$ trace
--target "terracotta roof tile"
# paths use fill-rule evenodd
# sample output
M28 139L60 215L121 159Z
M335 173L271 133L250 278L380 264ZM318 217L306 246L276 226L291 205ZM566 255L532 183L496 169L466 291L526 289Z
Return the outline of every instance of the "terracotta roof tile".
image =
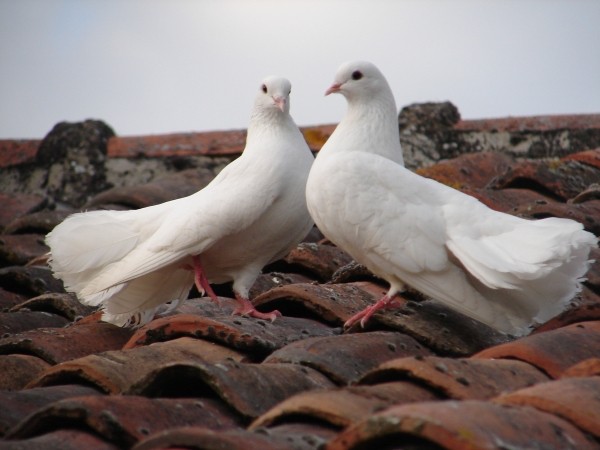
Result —
M561 450L569 450L598 449L597 445L582 432L571 424L552 415L538 411L530 407L509 407L482 401L460 401L428 402L398 406L372 416L345 430L328 443L327 450L344 450L352 448L382 448L401 441L406 446L411 445L415 448L438 448L451 450L515 448L529 448L534 442L539 448Z
M0 140L0 168L8 167L12 165L16 165L33 159L42 140L34 139L4 140Z
M323 281L329 280L336 271L353 260L347 253L335 246L315 243L309 243L305 242L300 244L287 255L284 260L289 264L299 266L310 273L314 274Z
M173 316L156 319L135 333L124 348L129 348L158 340L163 340L185 335L205 338L241 351L249 352L259 355L265 355L293 341L312 336L327 336L333 334L333 330L317 322L307 319L288 317L282 317L273 322L238 316L224 315L212 317L206 317L194 315L180 314Z
M430 351L422 346L410 337L399 333L387 332L370 332L361 334L350 334L328 337L307 338L288 345L274 352L265 359L265 363L293 363L311 367L323 373L336 383L341 385L355 382L371 369L385 361L407 355L430 355Z
M19 354L13 355L0 355L0 366L2 369L0 372L0 391L13 391L22 389L34 378L41 372L51 365L41 359L34 356Z
M63 362L91 354L109 350L121 348L132 334L131 330L121 328L105 323L93 323L72 326L65 328L38 328L4 337L0 339L0 354L21 353L35 355L52 364ZM18 314L23 312L10 313Z
M151 373L176 364L192 363L197 361L214 363L225 360L232 360L241 361L245 357L240 353L210 342L184 337L172 341L126 350L117 350L88 355L83 357L58 364L44 371L37 379L30 383L29 387L48 386L62 384L67 382L93 386L106 393L114 394L127 393L133 389L134 384L147 377Z
M62 210L45 210L31 213L20 216L8 223L4 230L4 234L21 234L28 233L41 235L41 239L43 240L46 234L52 230L57 225L61 222L74 211L68 209Z
M497 177L490 186L499 189L511 187L529 188L554 197L563 201L575 197L582 191L587 189L589 185L598 181L598 170L588 165L572 160L526 160L513 165L506 173Z
M489 184L491 179L507 171L514 163L512 158L505 154L494 152L482 152L462 155L450 160L443 161L433 166L417 169L416 171L419 175L430 178L457 189L470 188L474 189L479 188L484 188Z
M3 206L0 209L0 231L11 222L19 217L31 212L35 211L43 207L47 200L43 196L28 194L8 194L0 192L0 204Z
M4 266L17 265L23 265L31 260L48 252L48 248L44 243L44 236L37 234L21 234L17 235L0 235L0 265Z
M38 267L30 267L10 266L8 267L0 268L0 286L13 292L30 296L35 296L45 294L49 292L64 292L62 282L53 277L51 272L48 268Z
M600 357L593 357L584 360L570 367L565 371L562 374L563 377L587 377L589 376L600 375Z
M4 435L12 428L32 413L56 401L67 398L81 396L101 395L91 387L75 385L65 385L61 386L56 386L40 388L28 389L16 392L11 392L4 389L0 391L0 402L3 406L0 409L0 435Z
M150 396L179 396L183 394L197 396L208 395L213 398L215 395L246 419L254 419L279 402L299 392L314 389L330 388L334 385L327 377L312 369L292 364L255 364L226 361L215 364L203 363L198 361L193 363L174 364L149 375L131 388L131 394ZM188 383L185 387L174 384L175 379L184 380Z
M261 427L269 427L289 421L301 421L303 416L307 422L321 421L339 429L348 426L384 409L393 405L434 400L438 398L432 391L409 382L390 382L369 386L355 386L332 390L323 390L303 392L283 401L255 420L248 429L255 430Z
M236 418L226 412L218 405L210 405L197 399L152 399L135 396L98 396L94 395L70 398L59 400L33 413L12 429L8 436L12 439L23 439L64 428L88 429L104 439L122 448L130 446L149 435L172 427L188 425L207 426L216 430L234 428L238 423Z
M22 310L39 311L60 315L70 321L74 321L93 312L95 308L80 303L73 294L63 293L50 293L37 296L11 307L11 311L18 311Z
M21 310L23 311L8 313L0 312L0 335L3 339L0 339L0 348L5 338L15 334L44 327L55 327L59 328L67 325L68 321L64 317L46 312Z
M535 366L552 377L557 377L571 366L586 359L600 354L600 321L593 321L574 324L554 330L528 336L509 343L503 344L483 350L473 357L480 358L506 358L522 360Z
M389 381L411 380L422 386L426 386L432 390L448 398L459 399L488 399L507 391L529 386L547 380L548 377L532 366L524 362L511 360L467 359L458 359L428 356L424 357L409 357L396 359L383 363L362 378L360 384L371 384Z
M118 187L104 191L92 198L86 205L87 208L96 208L106 204L115 205L120 205L135 209L149 206L179 198L191 195L204 187L211 181L214 176L201 173L197 170L191 169L162 177L143 185Z
M250 293L259 310L279 309L285 315L273 323L230 315L235 304L231 283L213 286L222 303L219 307L193 290L190 298L175 311L160 316L138 330L127 330L100 322L101 313L74 300L51 275L44 260L43 236L69 214L80 209L125 209L142 207L196 192L243 149L244 130L127 138L116 137L105 123L90 121L80 124L59 124L38 151L37 143L0 142L0 204L0 329L0 366L0 432L0 448L236 448L308 450L315 448L464 448L521 448L534 442L543 448L598 448L596 397L600 347L600 263L593 264L583 289L566 311L536 328L532 335L514 340L408 289L394 307L375 315L366 329L342 330L342 324L358 310L382 297L388 286L330 242L314 226L303 243L284 258L267 266ZM415 167L419 160L432 166L418 171L474 196L494 209L528 217L560 216L580 220L591 232L600 233L600 115L463 121L453 104L412 106L398 118L408 167ZM100 177L94 184L73 174L67 160L79 152ZM317 151L335 127L329 125L302 129L312 149ZM49 163L59 172L53 186L43 184ZM10 155L1 148L11 148L22 155ZM600 261L600 249L590 256Z
M506 405L526 405L562 418L588 433L600 438L600 389L600 377L581 377L577 378L565 378L560 380L543 383L501 396L494 401Z
M66 428L28 439L11 441L5 441L3 447L5 450L49 450L53 449L68 450L95 449L93 450L117 450L119 447L103 440L92 433Z
M183 427L168 430L154 435L138 443L132 449L139 450L178 449L176 448L213 450L221 449L236 450L259 449L270 450L297 449L297 447L290 445L286 445L285 438L273 440L271 436L266 436L259 433L253 433L242 430L221 431L217 432L207 428L201 427Z

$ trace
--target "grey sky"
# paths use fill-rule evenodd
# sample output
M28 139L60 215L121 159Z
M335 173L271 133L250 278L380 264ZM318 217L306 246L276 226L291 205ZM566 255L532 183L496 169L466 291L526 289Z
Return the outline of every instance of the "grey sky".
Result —
M412 102L452 100L465 118L600 112L600 1L594 0L288 0L0 0L0 138L43 137L58 121L97 118L106 121L119 135L129 135L245 128L255 93L264 75L282 75L292 80L292 114L299 125L334 123L340 120L346 106L340 96L323 97L339 64L350 59L367 59L378 65L391 84L399 108Z

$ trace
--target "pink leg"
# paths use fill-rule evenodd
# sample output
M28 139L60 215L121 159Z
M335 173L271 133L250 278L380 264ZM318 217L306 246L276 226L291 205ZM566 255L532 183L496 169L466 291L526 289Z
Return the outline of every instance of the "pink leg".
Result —
M270 320L272 322L278 317L282 315L279 311L275 310L271 312L267 313L262 313L256 310L252 304L248 299L243 297L237 293L235 293L236 300L238 304L231 315L237 315L248 316L266 320Z
M393 303L394 303L395 295L391 297L387 295L387 294L374 304L365 308L353 316L344 323L344 328L349 328L355 324L356 322L360 320L361 327L365 328L364 327L367 322L371 317L374 313L381 309L384 309L396 307Z
M205 292L211 299L214 303L220 306L220 302L217 296L212 289L205 274L198 255L192 257L193 262L193 266L186 265L186 268L194 271L194 277L195 285L202 296Z

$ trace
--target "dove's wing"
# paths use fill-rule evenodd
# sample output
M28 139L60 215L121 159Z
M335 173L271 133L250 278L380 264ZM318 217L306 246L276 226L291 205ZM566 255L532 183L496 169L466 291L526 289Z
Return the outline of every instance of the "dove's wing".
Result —
M258 220L277 198L278 188L257 176L236 176L236 170L230 170L216 182L194 195L172 202L169 208L162 207L160 211L161 217L156 217L158 223L154 232L139 242L124 256L103 268L81 291L83 296L104 290L110 287L150 273L158 269L181 261L187 257L201 253L224 237L242 231ZM129 229L132 234L142 226L141 220L150 215L146 212L142 217L138 218L133 215L129 222ZM94 234L95 230L89 229L90 235ZM230 194L235 187L236 195Z

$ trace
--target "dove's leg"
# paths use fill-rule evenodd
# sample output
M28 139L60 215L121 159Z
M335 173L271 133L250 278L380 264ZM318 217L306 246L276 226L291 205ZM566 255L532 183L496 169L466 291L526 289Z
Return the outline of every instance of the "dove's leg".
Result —
M194 277L195 285L202 296L205 292L207 294L215 304L220 305L219 299L215 293L212 289L205 274L201 264L199 256L196 255L192 257L193 265L190 267L189 265L185 266L188 269L194 271Z
M278 317L283 315L277 310L275 310L268 313L263 313L256 310L253 305L248 299L237 293L235 293L236 300L238 304L234 310L232 314L237 315L248 316L266 320L270 320L272 322Z
M396 299L396 294L400 291L404 289L404 287L395 286L391 286L388 292L379 300L374 304L365 308L353 316L345 322L344 327L349 328L359 321L363 328L372 315L379 310L384 309L398 307L393 303Z

